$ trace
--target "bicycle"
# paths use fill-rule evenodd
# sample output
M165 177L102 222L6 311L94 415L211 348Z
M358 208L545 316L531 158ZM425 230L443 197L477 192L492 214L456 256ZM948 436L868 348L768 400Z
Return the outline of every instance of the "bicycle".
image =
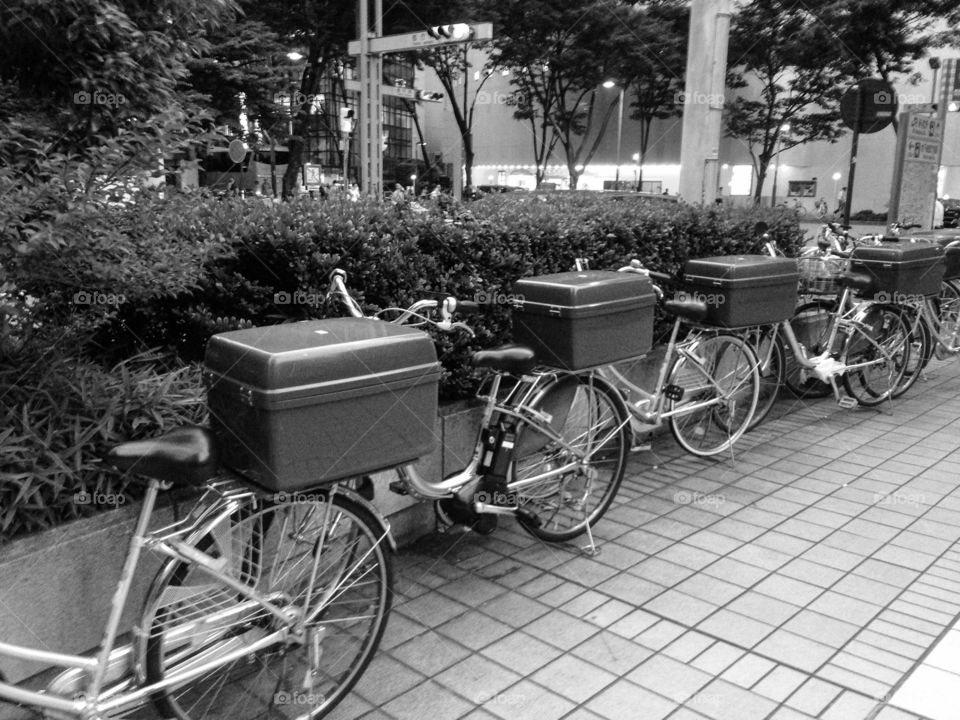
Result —
M382 636L391 603L393 543L387 522L359 492L342 482L280 500L220 466L215 436L206 428L181 427L155 439L126 443L111 450L106 459L116 467L148 477L147 488L99 648L90 656L71 655L0 643L0 655L66 668L40 693L0 681L0 700L40 708L53 717L96 718L132 713L151 702L162 717L204 718L212 710L232 718L261 718L286 706L304 717L322 717L347 694L367 666ZM155 551L167 558L150 586L144 608L126 645L118 645L121 618L143 549ZM206 488L186 518L154 531L147 530L160 492L175 485Z
M591 529L609 508L623 479L629 447L627 410L618 391L594 371L574 372L539 366L534 352L526 346L512 345L472 353L471 365L491 372L477 394L483 405L480 427L472 455L464 468L437 482L424 478L413 464L397 468L398 479L389 485L394 492L434 503L439 519L447 525L464 524L486 534L494 530L499 516L513 516L529 533L545 541L564 542L586 533L589 544L585 550L589 555L597 552ZM443 330L453 329L448 316L457 309L475 311L475 305L448 298L440 308L442 319L438 324L422 314L435 306L431 300L420 301L409 308L388 308L376 314L399 313L391 322L428 324ZM332 276L329 295L338 298L352 317L368 317L347 289L343 271L336 270Z
M771 376L781 375L784 385L798 397L814 397L833 394L840 407L874 406L892 398L908 368L911 354L910 331L903 309L895 304L870 301L854 301L855 291L868 291L874 281L868 275L844 272L845 267L829 266L829 255L823 254L828 243L821 243L821 249L808 251L798 259L801 270L801 295L830 294L830 300L813 300L800 305L792 318L758 332L767 349L759 361L765 365L783 362L782 370L770 370ZM839 377L848 395L842 396L837 385ZM776 248L768 242L768 252L776 254ZM765 235L766 228L758 224L757 231Z
M678 282L673 276L648 270L635 260L618 271L642 274L653 280L663 311L674 318L666 346L666 353L658 368L657 380L652 390L645 389L636 375L642 370L632 361L606 366L599 370L626 396L626 408L640 423L656 425L666 419L674 439L689 453L703 457L715 456L730 449L746 430L756 409L760 380L756 355L749 345L736 335L718 328L700 324L707 314L706 302L698 299L666 300L661 285L668 286ZM577 268L585 267L585 260L579 259Z

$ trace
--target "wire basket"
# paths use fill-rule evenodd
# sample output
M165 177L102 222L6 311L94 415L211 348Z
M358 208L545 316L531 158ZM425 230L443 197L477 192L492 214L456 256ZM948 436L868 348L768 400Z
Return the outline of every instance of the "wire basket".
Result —
M800 282L800 291L804 294L827 295L838 295L842 290L840 278L849 268L849 259L835 256L798 257L798 267Z

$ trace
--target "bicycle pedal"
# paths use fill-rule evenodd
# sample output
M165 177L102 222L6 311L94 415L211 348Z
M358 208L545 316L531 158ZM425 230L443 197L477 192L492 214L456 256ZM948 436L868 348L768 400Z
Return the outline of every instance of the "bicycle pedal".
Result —
M389 489L396 494L405 496L409 494L407 487L405 483L399 480L394 480L389 483Z
M668 399L675 402L682 400L685 392L684 388L679 386L670 384L665 387L663 391L664 396Z
M844 396L839 398L837 402L839 406L844 409L853 409L859 406L858 402L855 398L848 396Z

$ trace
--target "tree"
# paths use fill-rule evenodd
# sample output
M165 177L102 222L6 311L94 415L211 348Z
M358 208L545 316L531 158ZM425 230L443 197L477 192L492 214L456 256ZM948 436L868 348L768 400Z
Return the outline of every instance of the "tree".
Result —
M529 121L531 127L538 184L542 181L547 160L558 144L564 151L571 188L576 188L580 175L594 157L619 100L608 102L603 99L600 88L605 81L612 80L621 88L627 89L628 78L622 77L623 57L642 34L640 22L643 13L629 4L607 0L581 0L575 3L556 0L511 0L507 2L488 0L483 9L496 22L491 65L511 70L511 84L515 87L516 119Z
M689 10L684 0L658 0L647 3L643 10L642 21L637 23L644 33L628 50L621 73L633 89L631 118L639 121L640 127L637 190L642 188L642 166L648 147L653 120L670 118L680 114L686 59L689 22Z
M831 38L829 28L803 5L775 0L750 0L739 7L731 27L727 86L737 89L750 88L751 96L737 96L725 109L725 124L727 133L746 142L752 159L755 180L754 201L759 204L768 167L777 154L797 145L819 140L834 142L843 133L839 116L839 100L846 86L852 81L851 68L842 51Z

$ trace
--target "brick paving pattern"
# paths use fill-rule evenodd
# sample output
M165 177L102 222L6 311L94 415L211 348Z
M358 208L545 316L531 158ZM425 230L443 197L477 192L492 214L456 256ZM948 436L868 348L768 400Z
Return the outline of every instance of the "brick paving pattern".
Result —
M340 719L428 719L787 720L909 720L924 717L887 703L940 637L946 637L960 610L960 374L955 365L934 362L918 385L889 409L842 411L830 399L806 403L781 401L772 418L740 442L734 460L712 461L685 455L668 435L656 439L652 451L634 454L622 490L595 532L602 549L598 557L585 557L576 546L546 546L507 521L492 535L435 535L399 553L395 607L381 650L352 695L331 716ZM959 683L960 676L935 668Z

